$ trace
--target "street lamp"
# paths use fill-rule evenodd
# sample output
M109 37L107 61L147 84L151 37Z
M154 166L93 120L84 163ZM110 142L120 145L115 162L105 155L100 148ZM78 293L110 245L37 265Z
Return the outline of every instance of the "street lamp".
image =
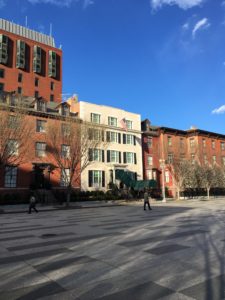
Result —
M162 202L166 203L164 202L166 202L165 191L165 160L163 159L159 159L160 167L162 170L162 194L163 198Z

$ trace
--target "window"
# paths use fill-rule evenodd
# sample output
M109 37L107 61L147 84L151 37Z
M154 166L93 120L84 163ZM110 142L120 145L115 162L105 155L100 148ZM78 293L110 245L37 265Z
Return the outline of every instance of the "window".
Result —
M4 69L0 69L0 78L4 78L5 74L5 70Z
M8 126L9 128L14 129L19 125L19 120L17 116L13 115L9 115L8 122Z
M8 61L8 37L6 35L0 34L0 62L1 64L5 64L6 65Z
M8 139L7 146L7 151L10 156L14 156L13 155L17 156L19 153L19 146L18 141L14 139L10 139L9 141Z
M89 187L96 187L94 188L104 187L105 185L105 173L104 171L96 170L90 170L89 173Z
M152 148L153 144L153 139L149 137L147 139L147 144L148 148Z
M26 60L25 61L26 51L26 46L25 42L21 40L17 40L16 59L16 68L20 68L23 69L25 68L25 64Z
M63 144L62 146L61 144L61 156L64 158L69 158L70 156L70 146L68 145Z
M37 78L35 78L35 87L38 87L39 85L39 79Z
M70 169L68 168L64 169L61 169L61 175L60 182L60 186L65 187L67 187L69 185L70 179Z
M184 139L182 138L180 138L180 147L183 148L184 148Z
M18 87L18 94L22 94L22 88L20 87Z
M203 138L202 143L203 148L207 147L206 146L206 140L204 139Z
M37 100L37 110L40 111L45 112L46 110L46 106L45 102L41 100Z
M34 96L36 99L39 97L39 92L37 91L35 91Z
M89 139L91 140L100 141L102 137L101 131L97 129L90 129L89 132Z
M119 136L120 134L115 132L109 131L105 134L107 135L107 140L108 142L112 142L116 143L120 142L119 140Z
M69 116L70 110L69 106L65 104L62 104L61 109L62 109L61 112L63 116ZM53 96L53 97L51 97L50 101L54 101L54 96L55 95L50 95Z
M46 132L46 121L44 120L37 120L36 123L36 131L39 132Z
M54 95L52 93L50 96L50 102L54 102Z
M117 118L113 117L108 117L108 124L109 126L113 126L117 127Z
M225 165L225 157L222 157L222 163L224 167Z
M170 181L169 171L165 171L165 182L167 183L171 182Z
M3 92L4 90L4 84L2 83L0 83L0 92Z
M119 163L119 151L111 150L110 151L110 162Z
M168 163L171 164L173 163L173 154L171 153L169 154L168 155Z
M24 74L20 73L18 75L18 81L20 84L23 80L23 75Z
M46 155L46 143L40 142L36 142L36 156L39 157L45 157Z
M148 166L152 166L153 164L153 157L152 156L148 156L147 158L147 162Z
M91 114L91 122L93 123L100 124L100 114L92 113Z
M63 137L68 136L70 135L70 126L67 124L63 123L62 125L61 123L61 130L62 136L65 136Z
M168 136L168 146L172 146L172 137L170 136Z
M190 146L192 149L195 145L195 141L194 138L191 138L190 141Z
M50 82L50 89L53 90L54 90L54 82Z
M212 159L213 164L216 164L216 155L214 155L213 154Z
M51 50L49 52L49 58L48 69L48 73L49 77L51 77L56 78L57 76L57 56L56 52L55 52Z
M221 150L225 150L225 142L221 142Z
M42 50L39 46L35 45L34 47L33 56L33 70L35 73L39 73L39 74L41 73L42 57Z
M89 160L92 161L96 161L103 162L104 160L104 150L98 149L89 149Z
M153 179L153 175L152 177L153 173L152 175L152 170L147 170L147 179L149 180Z
M216 141L212 140L212 149L215 149L215 142Z
M17 167L11 166L6 166L5 171L5 187L7 187L12 188L17 186Z
M134 143L134 139L133 135L129 134L127 134L126 137L126 144L128 144L133 145Z
M126 163L133 164L135 163L135 157L134 153L130 152L126 152Z
M125 120L126 125L127 129L132 129L133 126L131 125L133 125L131 120Z

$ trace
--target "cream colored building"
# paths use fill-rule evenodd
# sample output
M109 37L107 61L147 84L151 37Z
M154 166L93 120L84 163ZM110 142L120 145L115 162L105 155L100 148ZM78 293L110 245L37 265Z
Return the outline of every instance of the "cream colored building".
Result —
M104 140L106 141L103 146L96 149L89 149L89 155L91 162L81 174L81 190L108 190L111 182L122 188L124 185L118 177L118 170L123 170L131 176L135 180L142 180L142 154L141 131L141 116L138 114L131 113L124 110L108 106L95 104L81 101L76 103L69 100L68 102L71 106L71 111L78 113L78 117L87 122L90 122L102 125L104 129Z

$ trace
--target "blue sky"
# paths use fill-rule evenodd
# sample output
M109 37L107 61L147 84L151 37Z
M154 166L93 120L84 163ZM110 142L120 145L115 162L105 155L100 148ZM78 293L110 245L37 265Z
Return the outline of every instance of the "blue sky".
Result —
M63 53L63 94L68 95L77 94L80 100L113 106L142 114L142 119L149 118L154 125L159 125L182 129L189 129L191 125L198 128L225 134L225 1L220 0L50 0L0 0L0 17L10 20L21 25L25 25L25 19L27 15L29 28L49 34L50 22L57 47L62 45Z

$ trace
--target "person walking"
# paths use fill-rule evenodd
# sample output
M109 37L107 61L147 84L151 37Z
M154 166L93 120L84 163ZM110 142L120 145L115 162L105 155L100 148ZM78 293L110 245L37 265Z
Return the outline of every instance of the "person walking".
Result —
M36 208L36 199L33 193L31 193L30 200L29 209L28 213L31 214L31 210L34 209L35 212L38 213L38 210Z
M144 195L144 210L146 210L146 205L147 205L149 210L153 210L152 209L150 205L149 198L148 190L145 190Z

